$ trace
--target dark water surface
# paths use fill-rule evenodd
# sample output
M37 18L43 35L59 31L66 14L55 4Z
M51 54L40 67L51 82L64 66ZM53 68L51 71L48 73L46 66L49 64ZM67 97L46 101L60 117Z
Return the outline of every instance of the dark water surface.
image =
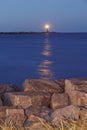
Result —
M38 79L36 78L56 79L66 78L77 77L87 77L87 33L63 33L59 34L53 33L55 34L48 34L50 35L44 34L24 34L10 35L6 34L0 35L0 83L11 83L20 84L27 78L31 78Z

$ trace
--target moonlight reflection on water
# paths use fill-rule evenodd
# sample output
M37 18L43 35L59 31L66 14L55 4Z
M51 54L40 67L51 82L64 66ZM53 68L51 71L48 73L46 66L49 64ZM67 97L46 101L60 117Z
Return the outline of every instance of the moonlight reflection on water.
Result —
M49 41L49 40L48 36L47 36L44 43L44 47L42 52L41 55L44 56L44 61L43 59L38 67L39 69L38 68L39 72L39 75L41 79L52 79L53 77L53 72L51 68L51 67L53 63L51 60L49 60L52 55L52 47Z

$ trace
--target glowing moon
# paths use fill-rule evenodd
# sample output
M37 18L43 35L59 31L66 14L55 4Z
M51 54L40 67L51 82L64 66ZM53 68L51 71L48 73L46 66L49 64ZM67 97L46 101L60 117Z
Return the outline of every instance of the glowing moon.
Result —
M49 29L50 27L47 23L45 26L45 29Z

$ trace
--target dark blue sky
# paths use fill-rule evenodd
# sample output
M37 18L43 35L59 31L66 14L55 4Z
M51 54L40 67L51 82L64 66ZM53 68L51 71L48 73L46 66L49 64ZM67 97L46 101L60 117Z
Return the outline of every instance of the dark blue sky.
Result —
M0 3L0 31L43 31L43 25L46 23L50 23L52 26L51 31L68 32L87 32L87 1L85 0L1 0Z

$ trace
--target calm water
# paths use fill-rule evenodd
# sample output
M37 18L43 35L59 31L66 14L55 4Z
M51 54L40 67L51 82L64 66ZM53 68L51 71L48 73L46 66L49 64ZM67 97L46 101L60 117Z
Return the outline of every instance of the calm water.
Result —
M74 34L70 34L66 33L68 34L48 34L50 35L44 34L31 34L11 35L0 35L0 83L11 83L20 84L27 78L34 78L57 79L75 77L87 77L87 33Z

